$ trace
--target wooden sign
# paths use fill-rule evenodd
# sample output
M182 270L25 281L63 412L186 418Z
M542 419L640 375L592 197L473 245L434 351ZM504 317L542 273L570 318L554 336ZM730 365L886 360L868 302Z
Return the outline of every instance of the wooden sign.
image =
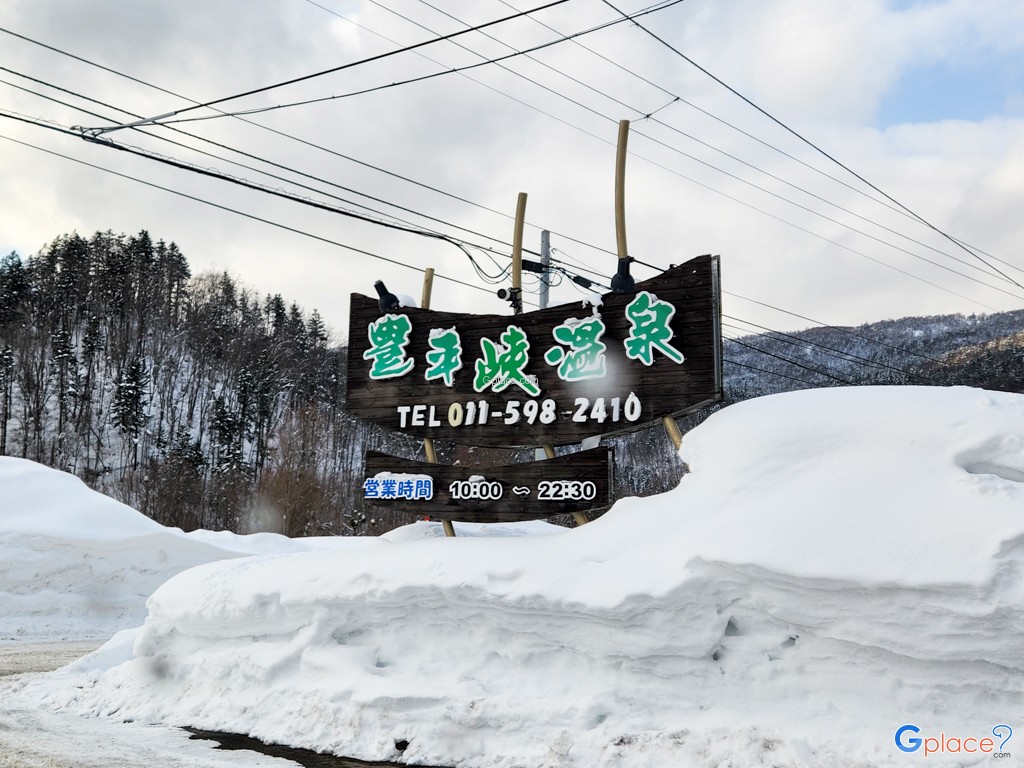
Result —
M635 293L603 295L600 305L573 303L519 315L473 315L404 308L381 313L377 300L354 293L351 298L350 337L348 351L347 408L351 414L405 433L484 446L528 446L579 443L584 437L631 431L668 415L679 416L722 399L719 263L717 257L701 256L636 285Z
M557 514L581 512L611 505L611 448L597 448L547 460L500 467L472 467L434 464L403 459L378 452L367 452L363 497L370 504L422 516L473 522L510 522L546 518Z

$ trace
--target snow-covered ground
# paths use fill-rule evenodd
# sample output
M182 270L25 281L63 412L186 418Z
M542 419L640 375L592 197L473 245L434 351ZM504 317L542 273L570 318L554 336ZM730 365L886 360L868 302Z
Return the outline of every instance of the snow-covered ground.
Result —
M23 636L76 636L95 614L104 631L133 623L143 593L177 570L148 600L145 623L64 670L7 685L6 706L108 728L112 721L188 725L371 759L468 766L894 766L1012 764L1024 717L1024 396L966 388L879 388L809 390L731 405L686 436L682 451L692 471L674 491L653 498L623 500L597 522L568 532L538 525L462 531L519 534L438 538L438 526L420 523L369 541L246 544L230 536L185 536L104 506L71 478L51 496L52 515L37 512L48 471L0 458L0 616L12 605Z

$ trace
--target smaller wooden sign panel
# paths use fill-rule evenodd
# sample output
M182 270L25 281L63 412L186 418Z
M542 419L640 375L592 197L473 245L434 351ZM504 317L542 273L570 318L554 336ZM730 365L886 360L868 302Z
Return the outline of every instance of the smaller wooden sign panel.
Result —
M434 464L404 459L377 452L367 452L363 497L370 504L415 515L474 522L511 522L546 518L558 514L582 512L611 504L612 484L611 448L596 448L547 460L496 467L472 467Z

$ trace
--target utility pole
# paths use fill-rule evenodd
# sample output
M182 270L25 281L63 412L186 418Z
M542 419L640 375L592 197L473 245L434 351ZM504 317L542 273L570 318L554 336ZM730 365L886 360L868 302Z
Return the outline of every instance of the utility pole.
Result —
M544 309L548 307L549 297L549 288L551 256L550 245L550 232L547 230L542 230L541 235L541 261L542 269L538 300L540 309Z

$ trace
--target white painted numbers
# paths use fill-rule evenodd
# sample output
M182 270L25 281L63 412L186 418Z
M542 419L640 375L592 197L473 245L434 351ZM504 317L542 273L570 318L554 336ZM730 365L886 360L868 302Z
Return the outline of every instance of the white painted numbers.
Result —
M631 391L627 397L595 398L577 397L571 409L559 410L557 402L553 399L508 400L493 405L486 400L455 401L446 406L421 404L397 406L398 426L401 430L413 427L450 427L454 428L487 425L513 426L521 423L549 425L562 418L577 423L595 422L602 424L635 423L641 418L643 409L640 398Z
M366 478L364 485L364 499L387 500L430 501L434 495L433 478L425 476L391 475ZM516 495L544 502L567 502L592 501L596 499L598 491L597 485L592 481L564 480L539 480L535 490L527 485L514 487ZM469 479L452 481L446 489L452 500L494 501L501 500L506 492L502 482L481 477L474 477Z

